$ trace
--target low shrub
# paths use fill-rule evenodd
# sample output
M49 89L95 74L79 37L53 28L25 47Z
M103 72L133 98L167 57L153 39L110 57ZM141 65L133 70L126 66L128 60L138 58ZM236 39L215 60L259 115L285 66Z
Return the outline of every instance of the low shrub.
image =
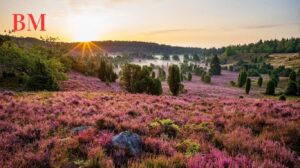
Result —
M175 124L175 122L173 120L169 119L165 119L161 120L157 120L154 122L153 122L149 125L151 129L152 128L162 127L163 133L167 135L170 138L175 138L179 132L180 130L179 126Z
M279 98L280 101L286 101L286 96L285 95L281 95Z
M203 82L207 83L211 83L211 76L209 74L205 74L207 75L204 75L203 80Z
M199 143L196 142L189 139L185 140L182 142L176 145L178 146L176 148L180 151L184 153L185 153L185 155L189 157L199 152L200 151L200 147Z
M287 89L286 87L285 94L288 95L297 95L298 91L298 87L296 82L292 81L289 81L288 84Z
M201 132L205 133L205 137L203 137L207 140L209 140L213 137L214 133L214 124L211 122L202 122L199 124L195 125L195 131L200 132Z

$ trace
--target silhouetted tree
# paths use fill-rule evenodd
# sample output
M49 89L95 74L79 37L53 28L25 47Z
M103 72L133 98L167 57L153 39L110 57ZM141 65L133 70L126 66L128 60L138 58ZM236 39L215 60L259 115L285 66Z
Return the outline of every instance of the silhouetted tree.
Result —
M220 61L217 55L216 55L212 58L211 62L210 73L213 75L221 75L221 70Z
M287 89L286 87L285 94L288 95L297 95L298 91L298 88L296 78L296 72L294 71L293 70L290 74Z
M246 89L246 94L249 94L251 87L251 79L249 78L247 78L246 86L245 91Z
M98 73L98 77L101 81L106 82L115 82L118 77L116 73L115 73L113 69L113 66L108 60L102 59L100 61L100 66L97 72Z
M159 68L159 78L161 81L165 81L166 79L166 72L162 69L164 68Z
M192 79L192 75L189 71L188 76L188 81L191 81Z
M274 80L269 80L267 84L266 93L268 95L274 95L275 93L275 85Z
M181 60L180 59L178 55L173 55L173 60L177 61Z
M134 92L135 90L134 86L136 81L140 80L141 67L137 65L131 64L127 64L122 68L120 82L122 86L124 86L125 89L130 92Z
M164 54L162 58L162 60L170 60L170 55L166 54Z
M243 87L246 82L247 78L247 74L245 70L241 70L239 74L238 81L238 85L239 87Z
M179 67L176 65L172 65L169 67L168 76L169 74L168 79L168 83L170 90L174 96L177 96L179 93L180 92L181 80Z
M184 57L184 62L188 62L190 59L188 54L185 54Z
M153 79L153 87L150 92L152 95L161 95L163 92L161 82L159 79Z
M200 57L196 54L193 55L193 60L196 61L200 61Z
M295 71L292 71L289 76L289 80L292 81L296 82L297 75Z
M275 87L277 87L279 82L279 76L276 74L271 74L270 79L274 81Z
M260 76L258 80L258 86L261 87L262 87L263 82L263 78Z

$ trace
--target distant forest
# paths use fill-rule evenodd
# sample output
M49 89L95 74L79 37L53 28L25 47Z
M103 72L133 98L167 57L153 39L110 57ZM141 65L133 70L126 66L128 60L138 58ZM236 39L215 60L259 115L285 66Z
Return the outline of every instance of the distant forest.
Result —
M265 41L261 40L256 43L245 44L243 45L231 45L226 47L216 48L203 48L183 47L173 46L154 43L145 42L129 41L95 41L93 42L109 53L115 52L124 53L141 53L149 55L152 54L196 54L201 56L220 55L224 54L228 56L244 53L300 53L300 38L294 38L286 39L284 38L280 40L267 40ZM34 38L30 38L12 37L19 45L28 46L43 44L41 40ZM62 43L69 47L76 45L78 43Z
M187 54L185 53L192 54L197 54L202 53L202 49L201 48L183 47L173 46L160 44L154 43L145 42L127 41L95 41L97 42L93 42L108 52L117 52L136 53L157 54Z
M300 51L300 38L296 38L284 39L284 38L280 40L274 39L276 40L268 40L264 41L260 40L259 42L255 43L247 44L243 45L239 45L224 47L222 48L220 53L224 53L229 56L231 55L235 55L237 53L299 53Z

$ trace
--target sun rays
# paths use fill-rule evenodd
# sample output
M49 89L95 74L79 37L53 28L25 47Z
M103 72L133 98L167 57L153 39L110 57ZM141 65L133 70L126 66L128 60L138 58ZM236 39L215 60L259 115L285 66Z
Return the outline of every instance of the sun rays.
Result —
M72 48L67 54L75 56L73 55L79 55L78 52L79 54L80 52L80 57L91 56L93 57L97 55L98 54L104 54L105 52L106 51L99 46L93 42L81 42L77 44L76 43L75 47Z

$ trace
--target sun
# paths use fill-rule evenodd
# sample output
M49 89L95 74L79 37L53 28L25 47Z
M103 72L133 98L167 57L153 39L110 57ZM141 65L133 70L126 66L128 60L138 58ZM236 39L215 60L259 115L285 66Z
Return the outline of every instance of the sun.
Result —
M101 23L96 19L92 16L86 15L76 15L78 16L73 16L70 20L70 28L72 35L73 40L79 42L86 42L95 41L100 39L100 35Z
M75 30L74 40L80 42L90 42L96 40L95 38L95 34L94 34L91 32L87 31L84 29L78 29L80 30Z

